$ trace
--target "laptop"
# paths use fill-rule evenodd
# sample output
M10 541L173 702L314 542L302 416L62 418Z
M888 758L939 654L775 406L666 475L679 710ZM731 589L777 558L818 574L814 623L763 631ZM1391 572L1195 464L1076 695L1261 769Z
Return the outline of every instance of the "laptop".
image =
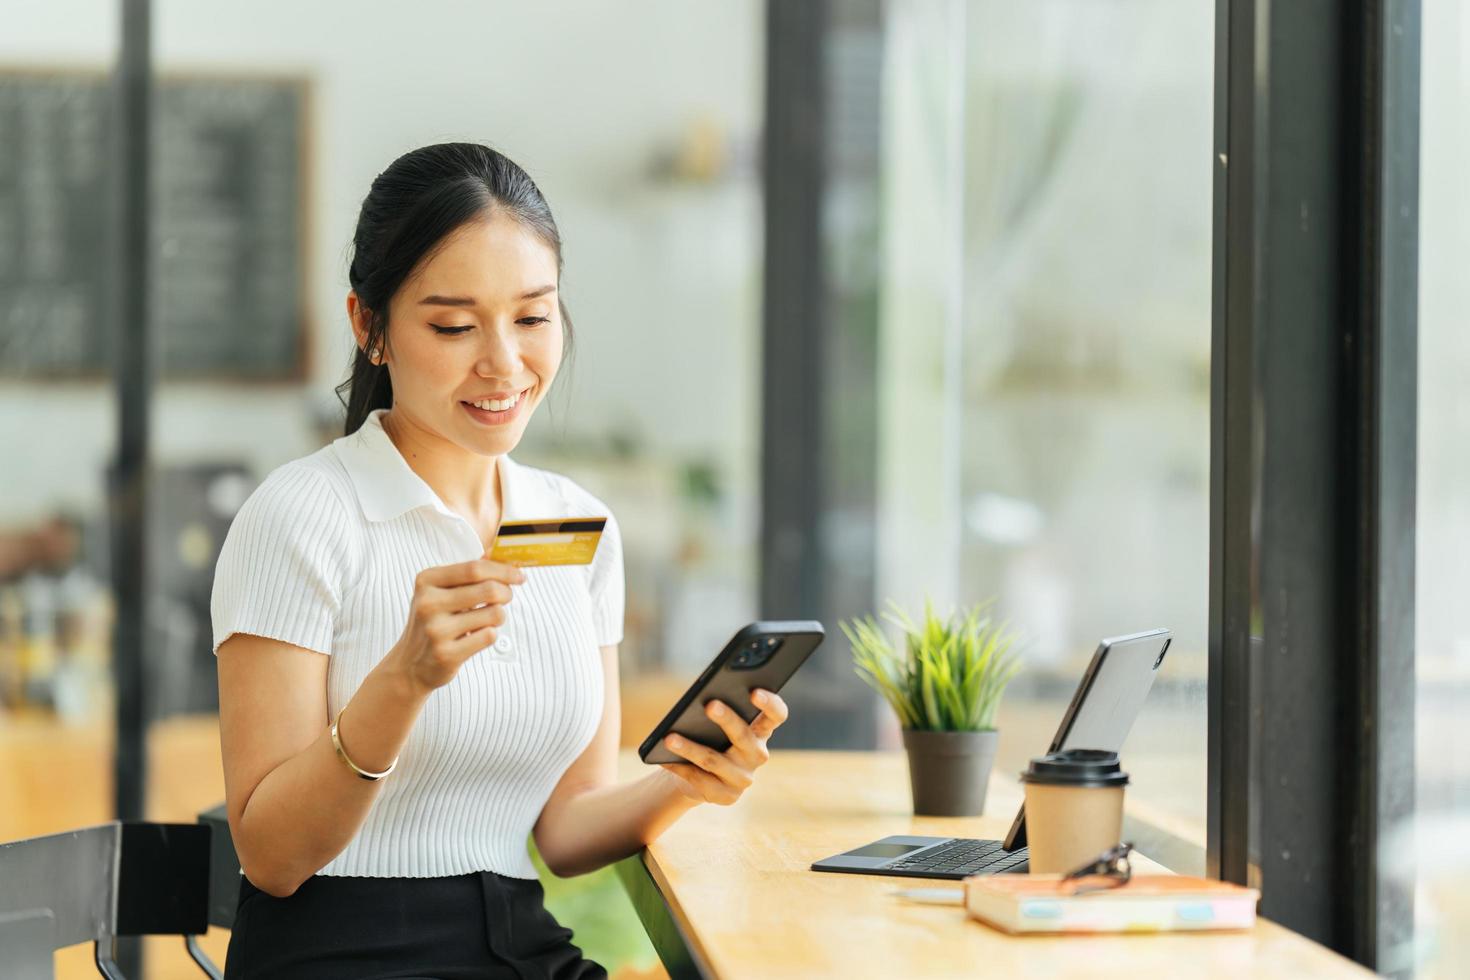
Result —
M1060 723L1047 753L1073 748L1090 748L1119 752L1141 708L1171 642L1170 630L1155 630L1107 639L1099 644ZM895 835L813 862L813 871L957 880L975 874L1018 873L1028 871L1024 805L1019 810L1004 841L929 836Z

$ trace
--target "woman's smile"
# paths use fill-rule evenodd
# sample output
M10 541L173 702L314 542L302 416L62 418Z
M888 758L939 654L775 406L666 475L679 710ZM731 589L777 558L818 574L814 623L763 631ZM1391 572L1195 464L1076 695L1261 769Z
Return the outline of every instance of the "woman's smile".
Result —
M530 388L526 388L513 395L509 405L498 409L490 406L505 406L504 401L490 398L477 399L473 401L460 401L460 405L473 420L482 425L503 425L515 419L519 413L523 404L527 403Z

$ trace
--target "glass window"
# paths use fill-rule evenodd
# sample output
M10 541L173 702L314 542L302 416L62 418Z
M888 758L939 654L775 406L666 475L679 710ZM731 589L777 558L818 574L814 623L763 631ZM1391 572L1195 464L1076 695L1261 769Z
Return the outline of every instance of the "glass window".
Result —
M1214 4L1207 1L1140 0L1102 5L1046 0L1034 3L894 4L885 183L890 239L885 324L891 374L885 463L886 581L881 592L915 606L930 594L940 605L987 600L1026 637L1027 665L1001 705L998 769L1018 771L1046 746L1099 639L1165 625L1175 632L1169 658L1121 755L1132 774L1129 808L1173 846L1139 845L1184 870L1202 870L1205 835L1212 100Z
M1470 332L1466 331L1465 310L1470 307L1470 280L1465 277L1466 258L1470 255L1470 200L1464 177L1470 170L1470 132L1465 123L1470 106L1470 10L1454 0L1423 0L1421 97L1419 361L1416 614L1416 795L1419 883L1415 914L1420 924L1417 948L1434 959L1439 977L1470 964L1470 908L1464 889L1470 867L1470 738L1463 719L1470 713L1470 626L1463 601L1470 587L1470 405L1464 384L1470 375Z

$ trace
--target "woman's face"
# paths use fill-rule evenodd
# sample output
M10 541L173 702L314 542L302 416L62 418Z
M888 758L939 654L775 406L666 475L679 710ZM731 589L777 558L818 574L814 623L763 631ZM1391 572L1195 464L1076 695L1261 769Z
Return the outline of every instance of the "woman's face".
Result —
M390 302L384 358L391 376L394 416L480 455L499 455L514 449L533 411L549 390L563 355L563 329L559 311L555 253L512 218L498 215L459 228L405 281ZM366 338L356 297L350 293L347 303L360 347Z

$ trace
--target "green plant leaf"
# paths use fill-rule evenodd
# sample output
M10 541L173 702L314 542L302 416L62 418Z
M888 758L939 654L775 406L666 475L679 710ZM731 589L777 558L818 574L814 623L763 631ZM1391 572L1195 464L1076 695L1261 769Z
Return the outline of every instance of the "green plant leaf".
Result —
M993 598L939 617L931 599L925 598L922 621L917 622L891 598L880 618L899 633L900 641L895 644L871 614L840 625L851 647L855 672L889 704L905 728L945 731L994 729L996 713L1005 688L1022 667L1008 625L996 622L987 611Z
M1009 627L995 622L987 611L993 599L939 617L931 599L925 599L922 619L919 623L890 598L880 618L899 631L900 643L894 644L871 614L840 625L851 646L855 671L892 707L904 727L943 731L993 729L1001 695L1021 667Z

